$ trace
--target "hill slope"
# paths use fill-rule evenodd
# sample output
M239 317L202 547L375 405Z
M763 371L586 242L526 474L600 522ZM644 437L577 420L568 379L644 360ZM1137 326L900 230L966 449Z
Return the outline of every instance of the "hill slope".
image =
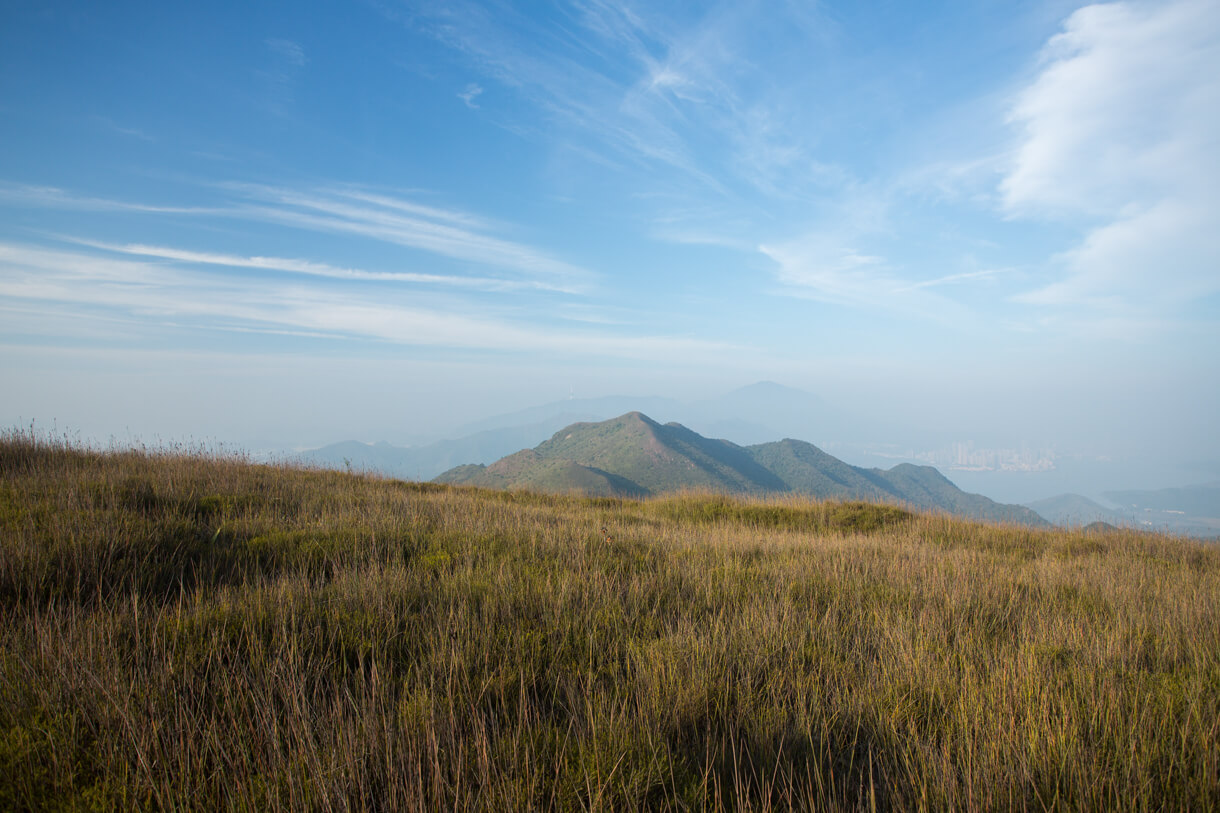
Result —
M983 525L871 504L694 496L641 500L575 498L475 490L167 453L106 453L0 435L0 809L402 809L406 811L643 811L994 809L1215 809L1220 746L1220 547L1125 530L1092 533Z
M792 493L828 498L897 502L978 519L1045 525L1045 521L1029 508L996 503L983 496L962 492L934 468L902 464L887 471L854 467L805 442L791 439L745 447L723 440L709 439L677 423L660 424L637 411L607 421L572 424L532 450L521 451L488 466L470 465L457 467L435 478L437 482L500 488L526 488L559 493L576 492L632 496L698 489L741 495Z
M1216 809L1220 741L1220 547L1124 530L1096 533L989 526L869 504L690 495L642 501L483 491L171 453L106 453L0 434L0 810L182 809L187 810L691 810Z
M653 494L684 489L703 489L729 493L759 494L787 490L780 479L755 461L745 449L726 441L708 439L678 424L661 425L639 412L631 412L617 418L597 423L575 423L533 449L519 452L487 466L461 466L436 478L437 482L478 485L497 488L530 488L547 479L553 483L546 491L584 491L578 482L563 481L542 473L555 471L559 461L617 476L621 495Z

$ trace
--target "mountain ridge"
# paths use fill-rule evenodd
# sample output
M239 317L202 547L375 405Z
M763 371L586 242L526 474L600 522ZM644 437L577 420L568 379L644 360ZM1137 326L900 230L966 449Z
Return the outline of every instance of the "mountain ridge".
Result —
M579 492L607 496L643 496L695 489L742 495L799 494L817 497L899 503L925 510L939 510L976 519L1016 522L1044 527L1049 523L1027 507L997 503L983 496L962 491L933 467L901 464L888 470L854 467L809 443L791 438L744 447L727 440L708 438L676 422L661 424L636 410L605 421L572 423L532 449L524 449L490 464L460 465L437 476L433 481L504 489L533 488L555 492Z
M444 436L409 445L396 445L380 441L373 444L350 440L296 452L291 456L305 463L340 469L353 469L412 479L430 479L466 462L489 464L519 449L534 446L574 422L599 422L633 411L645 412L662 423L680 418L682 425L707 437L726 438L743 445L766 442L776 437L811 437L822 442L863 437L869 433L864 426L816 394L770 381L759 381L713 397L685 400L655 396L609 396L565 399L502 414L452 428Z

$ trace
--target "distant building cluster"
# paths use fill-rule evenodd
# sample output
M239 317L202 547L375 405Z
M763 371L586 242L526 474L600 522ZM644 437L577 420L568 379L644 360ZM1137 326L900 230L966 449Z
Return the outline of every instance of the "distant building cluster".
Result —
M975 448L972 442L960 442L936 450L912 453L910 457L921 462L943 468L974 471L1017 471L1036 472L1053 470L1055 466L1055 453L1053 449L1034 449L1025 444L1019 449L997 449Z

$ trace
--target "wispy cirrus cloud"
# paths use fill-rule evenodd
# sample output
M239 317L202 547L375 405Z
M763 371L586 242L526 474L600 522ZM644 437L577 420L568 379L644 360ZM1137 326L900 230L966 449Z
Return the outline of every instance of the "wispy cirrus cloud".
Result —
M402 272L372 271L363 269L342 267L302 259L267 256L244 256L140 244L116 244L78 238L64 237L69 242L122 254L181 262L191 264L274 271L340 280L411 283L490 291L509 291L526 289L560 291L564 289L538 281L525 281L478 277Z
M282 38L270 38L264 41L269 57L264 68L256 72L256 77L263 86L268 109L279 116L285 114L294 102L297 78L308 62L305 50L300 43Z
M73 210L154 215L172 215L268 222L306 231L347 235L396 245L473 265L485 273L470 275L474 286L490 284L489 270L508 275L500 289L529 288L575 294L589 290L597 276L592 271L562 260L545 251L495 234L504 228L467 212L441 208L378 192L353 187L298 189L249 183L223 183L216 186L226 197L214 206L178 206L143 203L81 195L53 187L0 184L0 203ZM329 268L333 277L341 270L325 264L294 261L299 274ZM280 257L278 270L290 271L290 261ZM219 256L237 257L223 252L199 252ZM451 284L460 285L459 275L451 275ZM262 263L274 258L261 257Z
M810 43L820 43L829 24L817 13L790 6L777 15L761 14L750 4L703 8L690 18L663 7L594 0L569 4L560 13L567 19L546 21L505 8L492 11L477 2L414 2L400 19L454 49L485 77L510 89L559 126L534 135L568 144L575 140L593 146L606 160L625 161L648 173L648 180L732 198L737 184L784 196L799 194L809 180L823 185L834 173L812 153L805 104L794 101L807 70ZM769 43L761 65L758 41ZM657 178L657 167L674 174Z
M295 68L304 67L307 61L303 47L298 43L293 41L279 38L270 38L265 41L266 46L286 64Z
M808 235L801 239L780 244L765 244L758 247L759 252L776 263L776 280L794 295L834 304L858 306L875 306L899 286L899 281L886 271L884 261L879 257L859 253L849 245L833 237L821 235Z
M122 126L109 117L102 116L98 116L93 119L107 129L115 133L147 142L154 142L158 139L144 131L137 128L126 126Z
M911 280L909 271L896 267L884 257L862 252L857 248L858 237L814 231L787 242L759 245L758 251L775 263L775 277L781 287L778 293L828 304L896 314L923 321L963 325L976 322L978 317L960 303L931 290L938 287L984 283L1003 273L1001 269L986 269L950 274L923 280Z
M307 230L344 233L370 238L477 264L528 275L565 279L571 289L587 283L593 275L587 270L555 258L543 251L492 235L467 216L394 200L382 195L355 195L350 193L238 184L230 186L247 200L234 214L270 221Z
M170 325L245 332L278 332L329 338L356 338L423 347L651 360L660 357L710 363L743 349L724 343L677 336L647 335L571 329L511 321L465 303L460 309L411 297L387 296L385 292L329 291L256 277L230 276L222 277L156 263L0 242L0 304L18 302L46 308L69 323L80 313L101 313L105 319L153 329Z
M895 294L926 288L965 283L972 281L992 279L1003 274L1007 273L1006 269L985 269L981 270L951 274L928 280L919 281L894 289Z
M495 224L485 218L465 212L431 206L402 198L351 187L328 187L324 190L327 195L360 202L395 211L411 214L465 228L487 230L497 228Z
M472 109L478 109L479 105L474 101L485 91L482 87L476 83L469 83L462 92L456 94L464 103L468 107Z
M85 211L161 214L222 215L226 212L225 208L151 204L78 194L58 187L19 184L0 181L0 203L32 207Z

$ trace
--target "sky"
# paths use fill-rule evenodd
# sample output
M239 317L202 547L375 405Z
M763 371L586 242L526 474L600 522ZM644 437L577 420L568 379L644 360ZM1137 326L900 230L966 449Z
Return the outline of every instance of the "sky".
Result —
M299 448L349 438L405 443L441 436L465 422L558 399L620 394L705 398L764 379L799 388L876 421L878 443L900 422L986 445L1025 442L1096 454L1150 454L1220 470L1220 5L1211 0L1085 4L1062 2L574 2L109 3L8 0L0 18L0 426L37 425L89 439L208 440L259 448Z

